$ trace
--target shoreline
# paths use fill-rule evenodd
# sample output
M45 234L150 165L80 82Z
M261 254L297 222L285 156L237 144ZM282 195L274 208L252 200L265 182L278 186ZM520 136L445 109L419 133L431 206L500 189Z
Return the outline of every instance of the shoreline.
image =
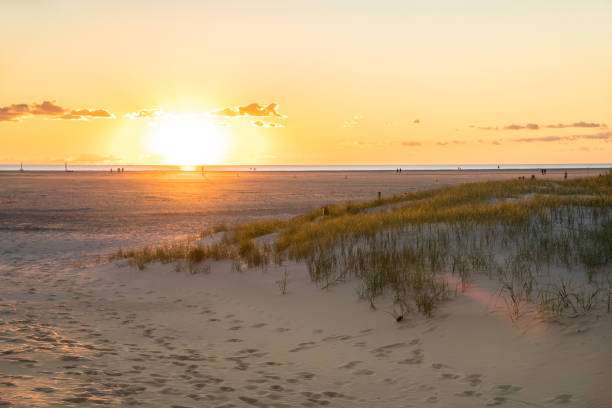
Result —
M612 169L612 164L599 163L597 164L525 164L507 165L499 168L495 165L453 165L427 166L410 165L358 166L258 166L204 166L204 173L240 173L255 174L262 173L266 174L301 173L395 173L397 169L402 169L402 173L417 174L435 172L446 172L450 174L464 172L495 172L539 171L543 168L553 172L558 171L606 171ZM110 173L110 169L123 168L130 173L201 173L201 165L183 166L193 168L188 170L181 169L181 166L173 166L169 168L162 166L149 166L127 165L77 165L71 166L69 171L65 170L63 165L37 165L25 166L23 171L19 171L19 165L0 165L0 174L7 173L87 173Z

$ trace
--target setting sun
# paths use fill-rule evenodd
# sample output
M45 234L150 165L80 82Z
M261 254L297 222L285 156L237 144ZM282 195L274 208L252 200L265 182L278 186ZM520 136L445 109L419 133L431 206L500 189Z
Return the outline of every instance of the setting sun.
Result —
M217 164L223 162L228 145L228 134L218 126L199 119L187 118L189 119L169 119L153 126L149 135L149 148L153 154L161 156L165 164L187 166Z

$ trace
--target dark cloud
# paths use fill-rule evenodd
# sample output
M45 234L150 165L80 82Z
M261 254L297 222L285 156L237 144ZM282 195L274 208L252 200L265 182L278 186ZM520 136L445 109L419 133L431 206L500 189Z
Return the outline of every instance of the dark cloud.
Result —
M409 141L405 141L400 143L404 146L419 146L423 145L419 142Z
M35 115L46 115L50 116L57 115L63 115L67 110L57 105L55 105L55 101L44 101L40 104L33 103L30 109L31 113Z
M251 121L251 125L256 127L275 128L279 128L284 127L283 125L275 122L267 122L259 120Z
M213 116L230 117L253 116L258 117L271 117L286 118L286 116L279 113L277 104L273 103L266 106L265 107L257 103L253 103L248 105L243 106L229 107L208 113Z
M543 126L533 123L529 123L525 125L521 125L513 124L503 127L503 130L520 130L524 129L531 130L537 130L544 127L547 128L554 128L558 129L563 128L607 128L606 124L587 122L581 121L577 122L565 124L554 124ZM498 127L486 126L482 127L473 125L471 125L470 128L476 128L482 130L498 130Z
M504 127L503 129L506 130L519 130L524 129L533 130L537 130L541 127L537 124L531 123L529 123L525 125L520 125L512 124Z
M9 106L0 108L0 121L17 121L29 115L30 115L30 110L28 104L14 104Z
M608 125L597 123L593 123L581 121L569 124L563 124L549 125L545 127L550 128L573 128L571 127L578 128L606 128L607 126Z
M55 101L44 101L40 104L34 103L30 105L26 104L15 104L5 107L0 108L0 121L17 121L35 115L51 117L57 119L66 119L71 120L78 119L85 120L89 118L114 118L113 114L103 109L85 109L71 110L65 109L60 106L55 104Z
M607 140L612 138L612 132L601 132L601 133L582 135L556 136L533 137L527 138L522 138L514 140L516 142L524 142L528 143L535 142L547 142L566 141L570 141L583 139L600 140Z

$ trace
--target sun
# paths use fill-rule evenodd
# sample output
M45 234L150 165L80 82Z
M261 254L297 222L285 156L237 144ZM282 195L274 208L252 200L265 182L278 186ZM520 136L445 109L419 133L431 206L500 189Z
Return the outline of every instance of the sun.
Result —
M164 164L179 165L186 168L190 166L218 164L224 160L228 146L228 135L218 126L206 121L190 118L167 119L153 127L149 135L149 147L151 152L162 157Z

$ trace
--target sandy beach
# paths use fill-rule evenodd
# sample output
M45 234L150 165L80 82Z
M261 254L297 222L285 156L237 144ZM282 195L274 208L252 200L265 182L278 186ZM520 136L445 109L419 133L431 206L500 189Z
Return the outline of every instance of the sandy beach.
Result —
M108 255L119 248L137 247L180 239L220 225L274 218L286 219L329 204L374 199L378 191L384 196L473 181L513 179L535 173L528 171L391 172L314 173L211 173L203 177L197 173L121 174L0 173L0 278L0 407L113 406L180 407L292 407L296 406L379 407L465 407L488 406L519 407L611 407L612 352L608 346L612 333L612 316L604 311L552 321L535 314L513 321L493 282L478 276L467 289L444 301L431 318L412 312L396 323L391 299L381 299L374 310L357 296L358 282L351 280L322 290L310 281L306 264L287 261L281 266L235 270L230 261L211 262L208 270L194 275L171 264L154 263L141 271L124 260L107 262ZM599 175L600 170L573 171L570 177ZM550 171L546 179L562 180L562 171ZM286 294L278 286L286 275Z

